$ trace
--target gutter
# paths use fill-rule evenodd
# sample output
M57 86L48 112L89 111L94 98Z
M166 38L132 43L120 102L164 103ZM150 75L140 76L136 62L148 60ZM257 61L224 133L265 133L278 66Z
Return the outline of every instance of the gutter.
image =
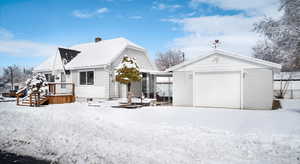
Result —
M102 65L95 65L89 66L75 67L67 68L69 67L64 68L67 70L74 70L87 69L100 68L104 68L108 65L104 64Z

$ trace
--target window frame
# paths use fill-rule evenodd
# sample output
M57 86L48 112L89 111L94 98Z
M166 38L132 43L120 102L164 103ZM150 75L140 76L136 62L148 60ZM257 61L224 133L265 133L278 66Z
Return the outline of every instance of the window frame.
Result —
M91 86L95 85L95 70L81 70L83 71L78 71L78 84L81 86ZM93 83L92 84L88 84L88 72L93 72ZM81 76L80 74L82 73L85 73L85 84L81 84L81 78L80 80Z
M44 73L45 78L46 76L46 81L51 83L55 82L55 79L54 74L53 76L51 72L47 73ZM48 78L47 79L47 77L48 77Z

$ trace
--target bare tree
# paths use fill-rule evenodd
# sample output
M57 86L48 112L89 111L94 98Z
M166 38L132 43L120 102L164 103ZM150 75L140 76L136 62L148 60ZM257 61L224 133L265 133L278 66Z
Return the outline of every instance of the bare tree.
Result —
M300 71L300 11L299 5L300 7L300 0L280 0L281 6L279 10L283 10L283 16L279 19L275 19L267 17L262 20L254 25L254 31L259 33L266 37L264 42L260 42L253 48L254 52L254 56L263 59L283 64L283 71Z
M165 70L175 65L179 64L184 61L184 53L182 51L178 51L170 50L164 53L158 53L155 62L159 69L161 70Z
M276 98L280 99L284 98L288 90L290 83L291 78L292 80L293 72L282 72L278 75L280 75L280 87L278 91L275 96Z
M14 90L14 83L22 81L21 80L21 71L19 67L15 65L10 65L12 66L8 66L5 68L3 68L4 73L3 76L5 83L10 83L11 85L11 90Z

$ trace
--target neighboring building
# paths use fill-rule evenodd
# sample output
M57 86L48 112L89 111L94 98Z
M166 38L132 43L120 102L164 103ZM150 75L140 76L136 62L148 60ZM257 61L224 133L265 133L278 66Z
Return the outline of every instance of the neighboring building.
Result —
M116 69L125 54L130 57L135 57L143 75L142 82L137 82L132 85L132 90L136 96L141 96L141 91L143 91L144 95L150 97L154 95L154 91L155 79L153 73L158 72L155 67L151 62L144 48L124 38L119 38L108 40L101 40L101 38L96 38L94 42L76 45L69 48L59 48L56 55L51 57L39 66L35 67L33 72L45 74L48 81L55 82L67 82L75 84L75 96L78 98L105 98L126 97L127 93L126 86L115 81L115 75ZM63 88L64 84L60 87Z
M173 105L191 106L214 107L249 109L272 109L273 91L273 72L280 71L281 65L246 56L242 56L219 50L214 50L204 55L190 61L185 62L170 68L166 71L173 72Z
M282 90L286 90L286 95L285 93L284 98L289 99L300 99L300 72L281 72L279 73L275 73L274 76L274 94L277 95L278 95L279 91Z

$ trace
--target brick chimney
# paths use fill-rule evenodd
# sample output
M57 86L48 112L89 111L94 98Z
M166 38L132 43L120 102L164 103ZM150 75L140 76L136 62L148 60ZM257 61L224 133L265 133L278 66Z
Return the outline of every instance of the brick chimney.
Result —
M102 38L98 37L95 38L95 43L102 41Z

